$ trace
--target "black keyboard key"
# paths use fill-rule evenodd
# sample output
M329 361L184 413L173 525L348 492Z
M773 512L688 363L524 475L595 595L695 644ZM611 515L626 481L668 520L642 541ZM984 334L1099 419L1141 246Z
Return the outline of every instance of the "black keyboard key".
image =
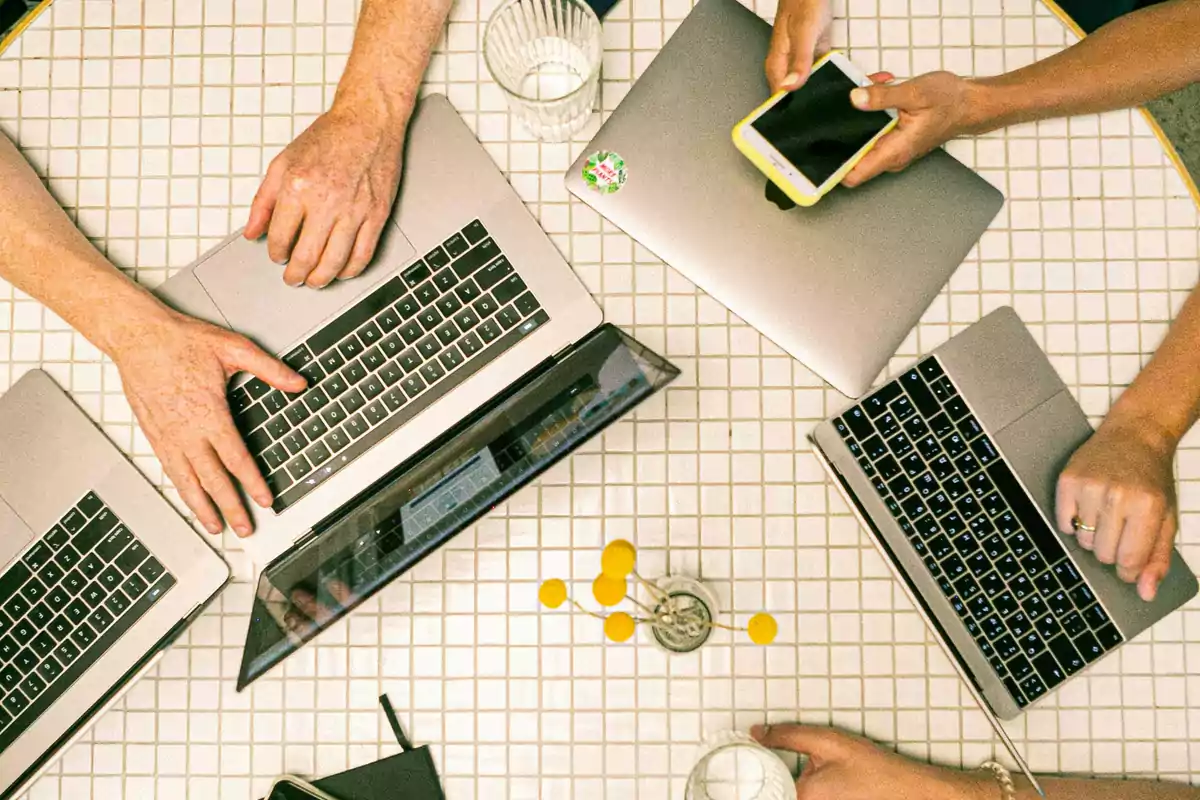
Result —
M415 287L430 277L432 271L428 265L419 260L404 270L402 277L407 286L411 288ZM449 261L446 256L439 248L426 256L435 262L435 268L442 266Z
M30 642L30 647L39 658L44 658L51 653L57 643L51 635L47 631L42 631Z
M368 431L369 427L365 420L361 414L356 414L346 421L343 428L352 439L356 439L360 437Z
M990 568L990 563L985 555L978 552L981 547L971 532L967 531L956 535L952 535L952 541L957 552L964 558L968 558L975 555L979 555L983 556L984 561Z
M914 480L914 486L921 497L926 498L936 492L938 488L937 482L931 473L926 472Z
M862 442L862 448L865 454L872 460L876 460L887 454L887 449L882 439L878 435L873 435Z
M970 574L965 574L953 583L956 591L960 598L965 602L974 598L981 592L978 584L974 577Z
M399 387L395 387L386 392L381 399L389 412L394 412L406 403L407 399Z
M475 220L463 229L462 234L470 244L474 245L486 238L488 234L483 224L479 220Z
M900 377L899 382L922 415L927 417L937 413L939 407L937 402L916 369L912 369Z
M149 586L140 575L134 574L128 577L121 586L122 591L133 600L137 600L145 591Z
M27 647L19 653L15 657L12 663L20 670L23 675L28 675L31 670L35 669L40 660L32 650L31 648Z
M78 534L87 524L88 520L86 516L76 509L71 509L62 519L60 523L70 534Z
M928 541L928 546L931 553L939 562L954 552L950 540L943 535L939 534Z
M993 603L997 611L1002 618L1006 619L1018 611L1019 606L1011 592L1004 590L999 593L992 596Z
M950 555L939 564L947 576L954 580L966 573L966 564L956 555Z
M1023 531L1019 531L1015 534L1007 537L1007 544L1015 556L1019 559L1034 551L1032 542Z
M56 641L60 642L68 636L75 626L63 615L59 615L52 620L46 630L54 637Z
M1052 615L1046 615L1035 621L1035 628L1045 641L1051 641L1060 634L1063 630L1057 618Z
M952 505L949 499L944 493L939 491L927 498L927 502L934 516L940 518L949 513L952 509Z
M890 438L887 442L889 449L897 459L901 459L912 451L912 444L904 433L901 432Z
M983 576L979 581L981 587L988 598L992 598L1003 592L1005 588L1004 582L996 572L992 571Z
M44 602L37 602L28 613L27 619L33 622L33 624L40 628L45 627L53 618L54 614Z
M1028 576L1039 576L1046 569L1046 565L1040 553L1036 551L1032 551L1019 559Z
M297 456L287 465L287 469L292 478L297 481L302 479L310 473L312 469L303 454Z
M935 397L943 404L957 395L949 379L944 376L943 377L931 383L931 390Z
M297 426L310 416L310 413L301 401L294 403L285 411L284 416L291 426Z
M62 611L70 601L71 597L63 587L59 586L54 586L48 591L45 602L50 609L56 612Z
M346 361L354 359L365 349L361 342L355 336L351 335L341 342L338 346L338 352Z
M477 284L472 280L468 280L455 288L455 293L464 304L471 303L480 297L481 292Z
M340 427L333 430L322 440L331 453L337 453L350 443L350 438Z
M508 275L512 273L512 267L506 258L500 258L481 269L473 263L479 259L475 258L470 261L470 271L459 270L463 262L455 263L454 268L460 279L464 279L475 271L475 279L481 291L486 292ZM480 247L489 244L490 240L483 242ZM495 253L488 256L488 260L494 257ZM467 257L471 258L475 251Z
M901 470L896 461L889 455L881 459L875 463L875 467L885 482L900 474Z
M96 552L106 563L111 561L133 541L133 536L124 525L120 525L103 541L96 547Z
M1069 590L1079 585L1082 581L1082 577L1072 562L1068 561L1064 561L1053 566L1052 570L1061 585L1064 589Z
M881 436L886 439L891 437L901 431L901 427L893 415L887 413L875 420L875 425Z
M1087 662L1067 636L1059 636L1049 643L1050 650L1067 675L1073 675L1083 669Z
M291 457L301 452L308 444L307 439L302 430L295 430L283 439L282 443Z
M930 467L934 475L940 480L945 480L956 472L951 460L945 455L940 455L930 463Z
M505 306L496 316L498 322L505 330L509 330L521 322L521 317L512 306Z
M1035 631L1031 631L1019 639L1019 644L1023 652L1027 658L1034 659L1041 653L1045 651L1046 647L1039 634Z
M94 492L87 492L76 506L84 515L90 518L98 513L104 508L104 504Z
M1005 554L1009 552L1007 547L998 535L993 535L985 540L982 545L989 558L996 560L1002 558Z
M405 291L404 281L399 277L393 277L385 282L306 341L313 352L322 353L343 339L371 319L382 310L390 306L402 297ZM344 356L350 358L354 356Z
M457 258L467 251L469 247L467 240L460 234L456 233L444 242L443 246L452 258Z
M1030 619L1038 619L1048 612L1048 606L1041 596L1037 594L1031 594L1024 599L1021 603L1022 608L1026 613Z
M444 318L449 318L456 314L462 307L462 303L454 293L447 293L440 298L436 303L436 307ZM446 286L442 289L448 289L450 286Z
M964 476L970 476L979 471L980 466L973 453L967 452L953 460L959 472Z
M47 535L45 540L52 550L57 551L66 545L70 541L70 536L65 529L56 524Z
M842 418L853 434L861 440L871 436L873 433L873 427L867 417L864 410L859 406L855 406L844 414Z
M3 705L6 711L14 717L19 716L29 705L29 701L22 695L20 691L13 691L3 699Z
M115 528L119 520L111 511L105 509L83 528L73 540L73 544L82 554L89 551Z
M472 304L473 309L481 319L486 319L495 313L499 306L490 293L481 297ZM498 336L500 331L500 327L493 323L493 328Z
M444 370L436 360L431 360L422 366L420 370L420 375L429 383L434 383L446 374Z
M469 358L483 348L483 344L476 333L472 332L459 341L458 345L465 357Z
M1009 582L1009 586L1015 598L1019 601L1032 594L1035 590L1033 584L1025 574L1020 574Z
M924 502L919 494L915 493L901 501L901 506L906 516L912 519L918 519L924 516L927 510Z
M971 441L976 437L983 433L982 428L978 422L974 417L968 416L958 420L956 424L959 431L967 441Z
M1015 656L1019 658L1020 649L1011 635L1005 635L1001 636L994 641L993 645L997 653L1003 660L1007 661Z
M385 333L391 332L403 322L399 311L393 307L389 307L381 312L375 319L381 330Z
M79 657L81 650L69 639L60 644L55 650L53 655L65 666L69 666Z
M418 341L424 334L424 329L415 321L407 323L399 332L406 345L412 345Z
M994 517L1007 509L1007 505L999 495L1000 494L994 492L985 496L981 501L981 506L989 515ZM977 473L981 475L984 473Z
M305 436L310 442L319 439L328 431L328 427L322 418L318 416L313 416L301 428Z
M12 619L18 619L24 616L30 608L30 604L22 595L18 594L12 597L4 604L3 609Z
M1116 628L1110 624L1096 632L1096 636L1101 646L1108 650L1115 648L1123 642L1123 638Z
M365 405L366 401L361 391L356 388L347 393L341 400L341 405L348 415L355 413L360 408Z
M264 428L261 428L245 437L245 443L249 452L256 456L262 453L271 446L273 439L272 435Z
M21 587L34 573L22 562L16 562L0 579L0 602L17 593Z
M453 342L458 337L460 333L453 320L447 320L436 328L434 332L442 346L446 346Z
M26 552L22 559L30 569L36 571L49 562L53 555L48 545L43 542L38 542Z
M986 466L999 458L999 454L990 440L986 436L982 436L971 443L970 447L976 459L980 465Z
M20 689L28 699L33 700L44 691L46 687L46 683L35 671L26 676L25 680L20 685Z
M116 591L105 600L104 607L115 617L119 617L130 606L130 602L121 591Z
M142 565L139 569L139 573L149 584L155 584L165 571L161 565L154 557L150 557Z
M304 397L304 402L309 411L315 413L321 410L329 403L329 399L323 390L319 387L310 390Z
M378 400L369 404L363 412L366 417L373 425L377 425L387 417L387 411L382 402Z
M38 673L47 684L53 683L63 672L62 666L52 657L48 657L37 667Z
M875 419L884 414L888 409L888 405L903 393L899 383L892 382L882 387L863 402L862 406L870 418Z
M1033 630L1032 623L1023 612L1017 612L1006 619L1009 630L1016 639L1021 640Z
M932 460L938 457L942 452L941 446L935 438L931 435L927 435L917 441L917 449L923 459Z
M954 432L956 429L953 423L945 413L938 413L929 420L929 425L935 436L940 439Z
M457 346L451 345L437 357L447 371L451 371L461 365L465 359L462 355Z
M310 387L319 383L326 377L326 373L319 362L315 361L298 371L306 380ZM264 412L270 414L263 406Z
M428 335L417 344L417 349L424 359L428 359L433 358L441 348L441 344L437 337L433 335Z
M101 634L110 627L114 620L113 616L106 608L96 608L88 618L88 622L97 633Z
M1082 610L1081 616L1085 623L1090 626L1092 630L1097 630L1109 624L1110 620L1108 616L1097 602L1096 603Z
M64 614L73 624L78 625L84 621L90 612L90 607L81 599L75 599L66 609Z
M953 397L944 403L944 409L951 419L956 421L970 413L964 401L959 397Z
M1071 598L1076 608L1082 611L1089 608L1096 600L1095 595L1086 584L1081 584L1068 592L1069 597Z
M85 652L96 639L96 635L90 627L86 624L81 624L72 632L71 637L72 642Z
M83 591L80 596L88 605L89 607L93 609L100 605L107 595L107 591L97 582L93 581Z
M491 238L486 238L465 254L453 262L452 268L460 280L464 279L500 255L500 250ZM484 280L477 278L482 286Z
M11 664L0 670L0 686L6 691L11 691L17 687L21 680L22 676L18 668Z
M379 346L373 346L363 354L361 360L365 368L370 372L376 372L387 360Z
M1050 652L1043 652L1032 661L1038 675L1047 688L1052 688L1063 682L1067 678L1067 673Z

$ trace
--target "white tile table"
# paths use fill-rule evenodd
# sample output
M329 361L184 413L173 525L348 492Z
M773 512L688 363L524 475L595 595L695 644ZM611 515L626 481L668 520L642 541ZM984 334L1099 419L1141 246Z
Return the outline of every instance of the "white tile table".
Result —
M375 698L387 690L414 740L433 743L450 798L657 799L679 796L697 744L707 731L796 718L860 730L916 756L973 767L996 751L989 727L809 452L803 434L844 398L563 191L561 174L584 144L540 145L515 126L476 49L492 0L461 0L429 71L427 90L446 92L614 321L675 361L685 373L671 389L394 584L246 694L233 692L252 587L235 584L159 665L35 786L31 798L250 798L280 771L326 774L395 751ZM132 277L152 287L242 223L264 165L328 103L352 40L354 8L341 0L59 0L0 61L0 128L15 139L89 237ZM897 369L999 304L1015 305L1094 421L1146 360L1198 275L1198 211L1140 114L1124 112L1015 128L949 148L1005 191L1009 203L892 362ZM1200 610L1199 605L1175 614L1010 728L1037 770L1196 779L1200 759ZM643 570L700 573L741 617L767 606L781 621L780 641L766 649L722 635L698 657L670 659L645 645L605 645L596 621L539 611L535 593L542 577L570 577L585 596L604 541L620 535L640 544ZM906 76L937 68L989 75L1058 51L1073 37L1035 0L839 0L835 38L860 63ZM38 364L52 373L168 496L177 500L131 414L112 364L36 301L0 284L0 390ZM691 6L690 0L634 0L620 4L606 25L602 110L611 111ZM1179 457L1183 550L1200 566L1200 439L1193 435ZM231 561L242 560L237 540L221 542Z

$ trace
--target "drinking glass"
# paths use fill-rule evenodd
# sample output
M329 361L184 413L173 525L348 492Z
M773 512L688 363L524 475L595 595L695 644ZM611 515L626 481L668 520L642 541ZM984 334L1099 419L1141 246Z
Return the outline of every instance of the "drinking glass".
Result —
M760 745L744 733L730 731L716 735L706 744L704 753L690 774L685 789L685 800L794 800L796 792L794 779L784 762L770 750Z
M505 93L511 111L536 138L550 142L565 141L582 128L591 115L597 93L602 56L600 23L594 11L581 0L505 0L489 18L483 36L483 57L489 72Z

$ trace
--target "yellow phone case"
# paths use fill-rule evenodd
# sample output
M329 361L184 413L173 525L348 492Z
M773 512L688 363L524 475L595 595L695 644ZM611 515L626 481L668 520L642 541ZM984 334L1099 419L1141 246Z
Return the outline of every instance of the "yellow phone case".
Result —
M773 104L789 90L783 90L776 93L755 109L733 128L732 137L735 146L746 157L796 204L807 207L815 204L847 175L876 144L878 140L894 128L898 120L894 118L841 168L836 172L812 195L804 194L764 156L744 138L743 131L763 110ZM813 65L813 72L822 67L837 51L830 51Z

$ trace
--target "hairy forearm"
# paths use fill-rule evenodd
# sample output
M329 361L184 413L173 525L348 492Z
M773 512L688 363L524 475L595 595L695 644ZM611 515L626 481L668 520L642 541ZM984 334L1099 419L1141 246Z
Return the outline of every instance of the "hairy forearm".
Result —
M1134 426L1153 443L1171 453L1200 416L1200 288L1194 289L1151 360L1114 404L1105 423Z
M0 277L41 301L110 356L126 341L132 341L152 316L169 313L150 293L130 281L89 243L54 200L14 145L0 132Z
M1135 106L1200 81L1200 0L1175 0L1131 13L1112 22L1062 52L1024 68L1003 75L974 81L976 112L970 126L977 133L1039 119L1094 113Z
M1200 791L1185 784L1143 781L1056 779L1039 779L1047 796L1059 800L1200 800ZM1040 796L1023 780L1017 782L1019 800L1040 800Z
M452 0L364 0L357 26L353 47L335 97L334 110L353 114L360 118L392 127L402 137L416 100L419 86L429 62L431 52L441 35Z

